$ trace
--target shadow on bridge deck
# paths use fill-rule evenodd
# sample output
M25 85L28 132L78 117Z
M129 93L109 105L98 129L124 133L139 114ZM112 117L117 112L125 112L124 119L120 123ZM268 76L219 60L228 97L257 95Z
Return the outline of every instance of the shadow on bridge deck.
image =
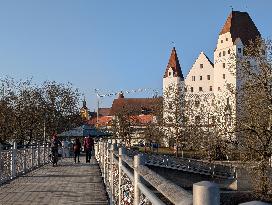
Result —
M81 163L75 164L72 158L68 158L60 161L58 166L54 167L50 164L44 166L1 186L0 189L0 204L3 205L26 205L30 204L33 205L37 204L41 205L48 204L56 205L65 204L78 204L101 205L107 205L108 202L104 185L101 177L99 168L96 161L92 158L91 163ZM81 162L83 162L85 158L81 157Z

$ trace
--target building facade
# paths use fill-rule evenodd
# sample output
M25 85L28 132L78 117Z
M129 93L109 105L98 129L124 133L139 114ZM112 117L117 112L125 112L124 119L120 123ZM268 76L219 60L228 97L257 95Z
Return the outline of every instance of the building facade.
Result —
M179 63L177 53L175 48L173 48L163 79L163 92L169 92L169 86L176 85L173 87L184 87L180 95L184 95L184 98L174 99L183 105L186 100L187 115L190 109L191 114L189 117L190 121L202 120L206 127L212 123L211 117L212 113L219 112L223 112L226 114L231 115L232 120L234 123L237 115L237 102L236 95L229 90L237 91L240 83L239 75L240 71L237 65L237 60L241 59L245 56L244 51L244 47L250 42L262 36L247 12L232 11L228 17L218 37L215 50L214 49L213 63L202 51L192 66L186 78L183 78L181 67ZM169 105L170 100L169 96L164 95L164 117L167 122L169 116ZM203 115L201 119L198 119L199 115ZM254 59L253 61L248 63L254 64ZM222 120L227 122L227 118ZM176 92L173 88L172 93ZM171 97L175 97L173 93ZM201 123L200 121L196 123Z

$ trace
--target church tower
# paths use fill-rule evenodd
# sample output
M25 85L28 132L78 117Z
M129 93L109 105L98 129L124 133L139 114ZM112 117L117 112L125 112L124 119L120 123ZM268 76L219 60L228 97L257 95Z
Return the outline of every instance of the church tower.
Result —
M80 114L83 121L85 122L89 120L89 111L86 105L86 101L84 97L83 104L83 105L81 109L80 110Z

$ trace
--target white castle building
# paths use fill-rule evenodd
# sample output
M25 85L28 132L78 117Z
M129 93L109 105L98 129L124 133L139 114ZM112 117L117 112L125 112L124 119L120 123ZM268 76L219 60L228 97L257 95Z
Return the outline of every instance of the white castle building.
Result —
M236 101L235 97L231 95L228 89L229 85L233 86L235 88L239 84L238 79L236 76L239 71L235 63L237 58L243 58L243 48L252 40L254 41L256 38L261 36L257 28L247 12L232 11L228 17L219 35L214 53L213 63L203 52L201 52L186 77L184 78L177 54L176 49L173 47L171 54L163 79L163 89L164 93L171 87L181 87L180 91L181 91L180 95L184 95L187 101L197 99L195 98L204 99L201 96L209 97L215 99L214 97L218 97L220 103L226 107L231 107L231 111L233 115L237 115ZM170 97L164 95L164 118L169 118L169 112L167 110ZM211 102L206 102L204 106L208 107ZM230 70L235 71L233 74Z

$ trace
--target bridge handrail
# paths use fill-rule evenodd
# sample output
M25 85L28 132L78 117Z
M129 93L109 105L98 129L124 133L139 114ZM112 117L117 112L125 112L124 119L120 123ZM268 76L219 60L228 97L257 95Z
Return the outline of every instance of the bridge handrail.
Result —
M127 155L124 147L120 147L117 154L117 146L113 145L103 142L99 142L96 146L96 157L100 165L102 171L102 175L104 179L110 198L112 204L121 204L121 201L127 200L129 201L133 199L135 204L139 204L140 200L143 202L149 201L153 204L163 205L165 204L158 196L154 194L152 190L144 184L140 178L141 177L157 190L158 192L170 201L175 204L182 204L187 205L192 204L192 194L191 194L180 187L165 179L144 165L144 155L136 155L133 159ZM126 193L129 197L123 196L125 187L126 188L124 184L122 184L122 180L127 181L124 177L124 173L130 181L126 185L131 184L128 190L132 193ZM116 190L116 186L113 186L114 182L117 178L117 174L119 179L117 184L118 190ZM119 168L118 173L114 172L114 166L117 167L116 164ZM121 173L119 176L119 171ZM116 195L116 191L118 192Z
M3 150L1 144L0 145L0 185L21 175L25 174L33 169L45 164L49 162L49 157L50 149L48 144L33 144L29 146L25 146L21 147L18 149L17 143L15 141L10 149Z

